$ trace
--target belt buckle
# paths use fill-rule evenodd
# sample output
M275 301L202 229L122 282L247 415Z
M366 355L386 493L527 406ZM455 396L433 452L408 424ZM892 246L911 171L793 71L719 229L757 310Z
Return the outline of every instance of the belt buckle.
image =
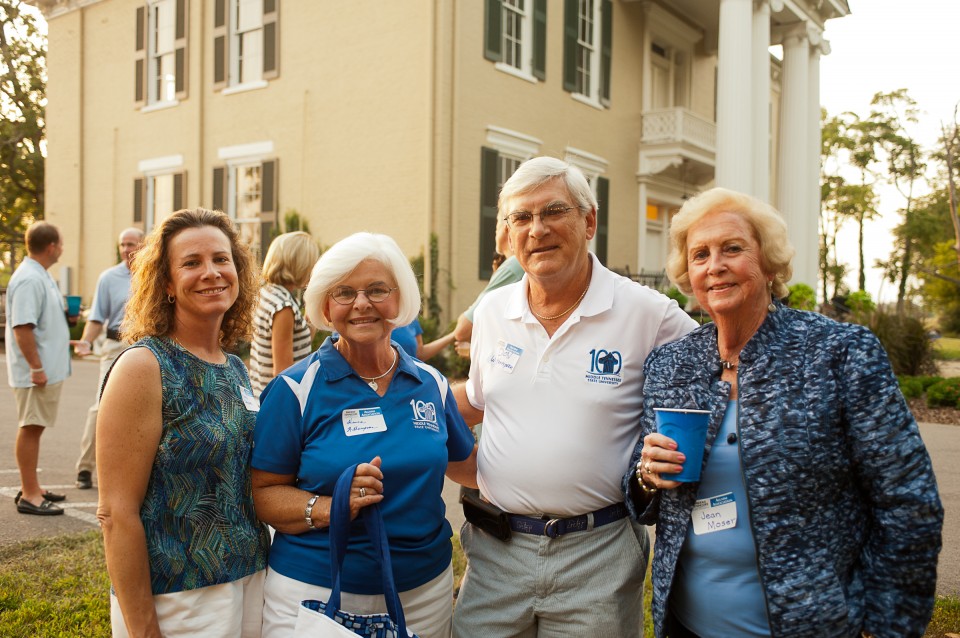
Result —
M563 519L551 519L546 522L544 529L544 535L545 535L551 538L555 538L559 536L559 533L557 529L559 522Z

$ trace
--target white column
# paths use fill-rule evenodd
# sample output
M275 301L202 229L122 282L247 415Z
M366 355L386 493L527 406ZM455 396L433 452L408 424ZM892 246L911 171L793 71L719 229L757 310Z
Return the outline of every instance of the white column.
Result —
M645 182L640 182L638 185L639 190L638 197L638 236L636 270L637 273L644 267L645 259L647 228L647 219L646 215L647 201L647 186Z
M808 65L807 143L807 169L806 186L808 194L807 199L807 209L803 219L803 260L798 263L794 275L795 280L809 285L816 291L818 287L818 222L821 198L820 187L820 156L821 144L820 95L820 33L811 33L811 44ZM801 254L798 246L798 256Z
M753 191L751 161L753 152L752 141L752 107L746 106L752 95L751 89L753 10L753 0L721 0L719 18L718 72L717 79L717 128L716 181L717 185L749 193Z
M807 133L808 128L809 48L805 26L799 24L800 28L792 31L783 38L782 84L778 183L778 208L783 213L788 229L788 236L800 255L804 248L798 244L805 241L804 227L808 212L809 187L808 183L809 165L807 158L810 145ZM800 281L801 274L795 270L794 281Z
M770 7L769 0L759 0L753 16L752 49L753 66L752 71L753 140L752 171L753 194L763 201L768 202L770 197L770 75L771 68L769 50L770 44Z

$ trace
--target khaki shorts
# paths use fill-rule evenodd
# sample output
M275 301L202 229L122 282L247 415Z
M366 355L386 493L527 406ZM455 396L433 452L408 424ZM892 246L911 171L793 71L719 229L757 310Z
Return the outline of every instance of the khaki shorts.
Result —
M42 387L13 388L17 405L18 417L18 427L23 427L29 425L37 425L43 427L52 427L55 423L62 386L62 382Z

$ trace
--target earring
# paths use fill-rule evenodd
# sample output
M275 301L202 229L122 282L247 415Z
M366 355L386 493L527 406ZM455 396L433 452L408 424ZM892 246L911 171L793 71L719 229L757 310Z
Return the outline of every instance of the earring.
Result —
M175 297L172 295L168 294L167 296L167 300L170 305L171 303L171 305L175 303Z
M777 307L773 300L773 295L772 291L773 283L772 281L768 281L768 293L771 297L771 301L768 305L768 312L777 312Z

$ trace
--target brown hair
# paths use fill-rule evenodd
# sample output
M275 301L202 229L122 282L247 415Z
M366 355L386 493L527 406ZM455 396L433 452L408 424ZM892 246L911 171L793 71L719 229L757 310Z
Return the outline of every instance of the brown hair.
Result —
M252 315L258 288L256 266L248 248L241 242L233 223L225 214L201 208L177 211L150 232L142 249L138 251L133 260L131 289L132 293L126 308L123 329L125 338L134 341L150 336L165 336L173 330L174 305L167 302L167 287L170 282L169 245L171 239L185 229L212 226L222 231L230 241L232 255L238 278L238 298L223 317L219 339L222 347L229 348L251 333Z
M57 243L60 239L60 233L56 226L45 221L37 221L30 225L26 232L25 238L29 254L38 254L43 252L51 244Z

